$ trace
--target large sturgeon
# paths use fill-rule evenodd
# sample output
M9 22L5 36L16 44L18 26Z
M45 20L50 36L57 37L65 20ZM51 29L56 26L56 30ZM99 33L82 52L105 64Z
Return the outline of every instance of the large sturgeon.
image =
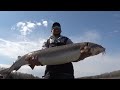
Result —
M68 44L66 45L53 47L51 48L43 49L31 52L25 55L18 58L14 64L13 62L13 65L11 67L1 71L0 72L1 76L2 74L6 74L8 75L14 70L16 70L17 71L20 67L24 65L29 65L33 70L35 66L44 65L53 65L62 64L70 62L74 62L78 61L83 60L81 57L80 53L81 49L85 47L86 46L90 47L89 48L89 50L87 50L88 55L86 57L97 55L101 53L104 53L105 52L105 48L100 45L94 43L88 42L84 42L80 43ZM30 56L35 58L36 59L31 59L29 58ZM38 56L37 57L37 58L34 57Z

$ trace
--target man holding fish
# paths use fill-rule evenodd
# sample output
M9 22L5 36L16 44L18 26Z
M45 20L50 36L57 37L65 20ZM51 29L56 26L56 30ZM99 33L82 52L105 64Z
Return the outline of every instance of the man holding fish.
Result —
M58 65L46 65L46 68L45 73L43 77L43 78L48 79L74 79L74 70L72 62L67 63ZM56 22L54 23L53 23L51 31L52 34L47 41L47 42L44 43L43 48L43 49L52 47L64 45L68 44L72 44L73 42L67 37L61 35L61 27L60 23ZM87 53L85 52L83 51L85 50L81 50L81 53L82 57L80 58L84 59L85 56L86 58ZM88 48L89 47L85 47L86 51ZM83 47L82 49L84 49Z

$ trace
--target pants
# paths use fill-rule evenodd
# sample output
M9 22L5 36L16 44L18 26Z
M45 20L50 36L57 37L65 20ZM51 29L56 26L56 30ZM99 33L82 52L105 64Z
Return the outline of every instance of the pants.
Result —
M48 73L42 78L47 79L74 79L74 75L66 73Z

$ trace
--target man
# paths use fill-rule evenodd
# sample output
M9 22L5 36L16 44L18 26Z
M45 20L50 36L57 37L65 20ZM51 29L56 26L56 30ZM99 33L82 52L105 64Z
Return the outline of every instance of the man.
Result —
M44 74L43 78L46 79L74 79L74 70L72 62L69 62L71 63L67 63L58 65L46 65L45 73ZM54 22L56 23L53 23L52 28L51 30L52 34L48 39L43 45L43 49L54 47L68 44L72 44L73 42L67 37L61 35L61 26L58 22ZM88 50L91 49L87 46L83 47L81 47L80 50L80 58L81 56L80 60L82 60L86 57L88 56ZM32 57L30 56L29 58L32 59L36 59L34 58L38 56ZM74 61L76 62L80 61L78 60L79 61Z
M47 65L46 68L44 78L47 79L74 79L74 71L72 62L69 63L68 63L57 65ZM52 47L64 45L68 44L72 44L73 42L67 37L61 35L61 26L58 22L54 22L56 23L53 23L51 33L52 31L52 34L47 41L47 42L44 43L43 48L43 49Z

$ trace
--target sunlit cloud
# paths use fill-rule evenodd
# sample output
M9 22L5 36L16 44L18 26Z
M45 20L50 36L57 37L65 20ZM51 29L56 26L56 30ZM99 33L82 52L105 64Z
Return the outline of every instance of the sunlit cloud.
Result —
M120 64L120 60L117 59L120 58L120 55L116 54L118 55L114 55L112 56L107 54L103 56L104 55L100 54L95 56L89 57L87 58L82 61L80 61L76 63L74 63L75 75L77 77L89 76L103 74L101 73L109 72L113 71L118 70L120 69L120 65L118 64Z
M33 76L37 76L41 78L42 78L43 74L44 76L45 66L34 66L36 67L32 70L28 65L25 65L21 67L17 72L25 73L35 75ZM0 64L0 68L9 68L11 65L4 64Z
M20 55L23 55L27 53L32 51L41 49L42 47L43 42L45 42L45 39L43 39L39 38L38 41L34 42L36 41L21 41L17 42L16 40L16 42L8 41L4 39L0 39L0 54L6 56L10 57L11 58L15 58Z
M117 33L120 32L120 30L114 30L113 33Z
M37 22L36 25L41 26L42 25L41 22Z
M18 30L20 31L21 35L25 35L29 34L33 31L37 24L34 23L29 21L30 22L18 22L16 25Z
M111 31L107 34L109 34L109 36L114 36L120 33L120 30L115 30Z
M48 26L48 21L46 20L42 20L41 22L31 21L21 21L19 22L10 29L14 30L18 30L19 31L21 35L25 36L31 33L35 30L36 30L36 28L41 26L46 27Z
M43 26L47 27L48 25L48 21L44 20L42 22Z
M93 42L97 42L101 40L101 35L96 31L88 31L84 32L82 35L75 37L77 36L72 37L74 36L70 37L74 42L87 42L85 41Z

